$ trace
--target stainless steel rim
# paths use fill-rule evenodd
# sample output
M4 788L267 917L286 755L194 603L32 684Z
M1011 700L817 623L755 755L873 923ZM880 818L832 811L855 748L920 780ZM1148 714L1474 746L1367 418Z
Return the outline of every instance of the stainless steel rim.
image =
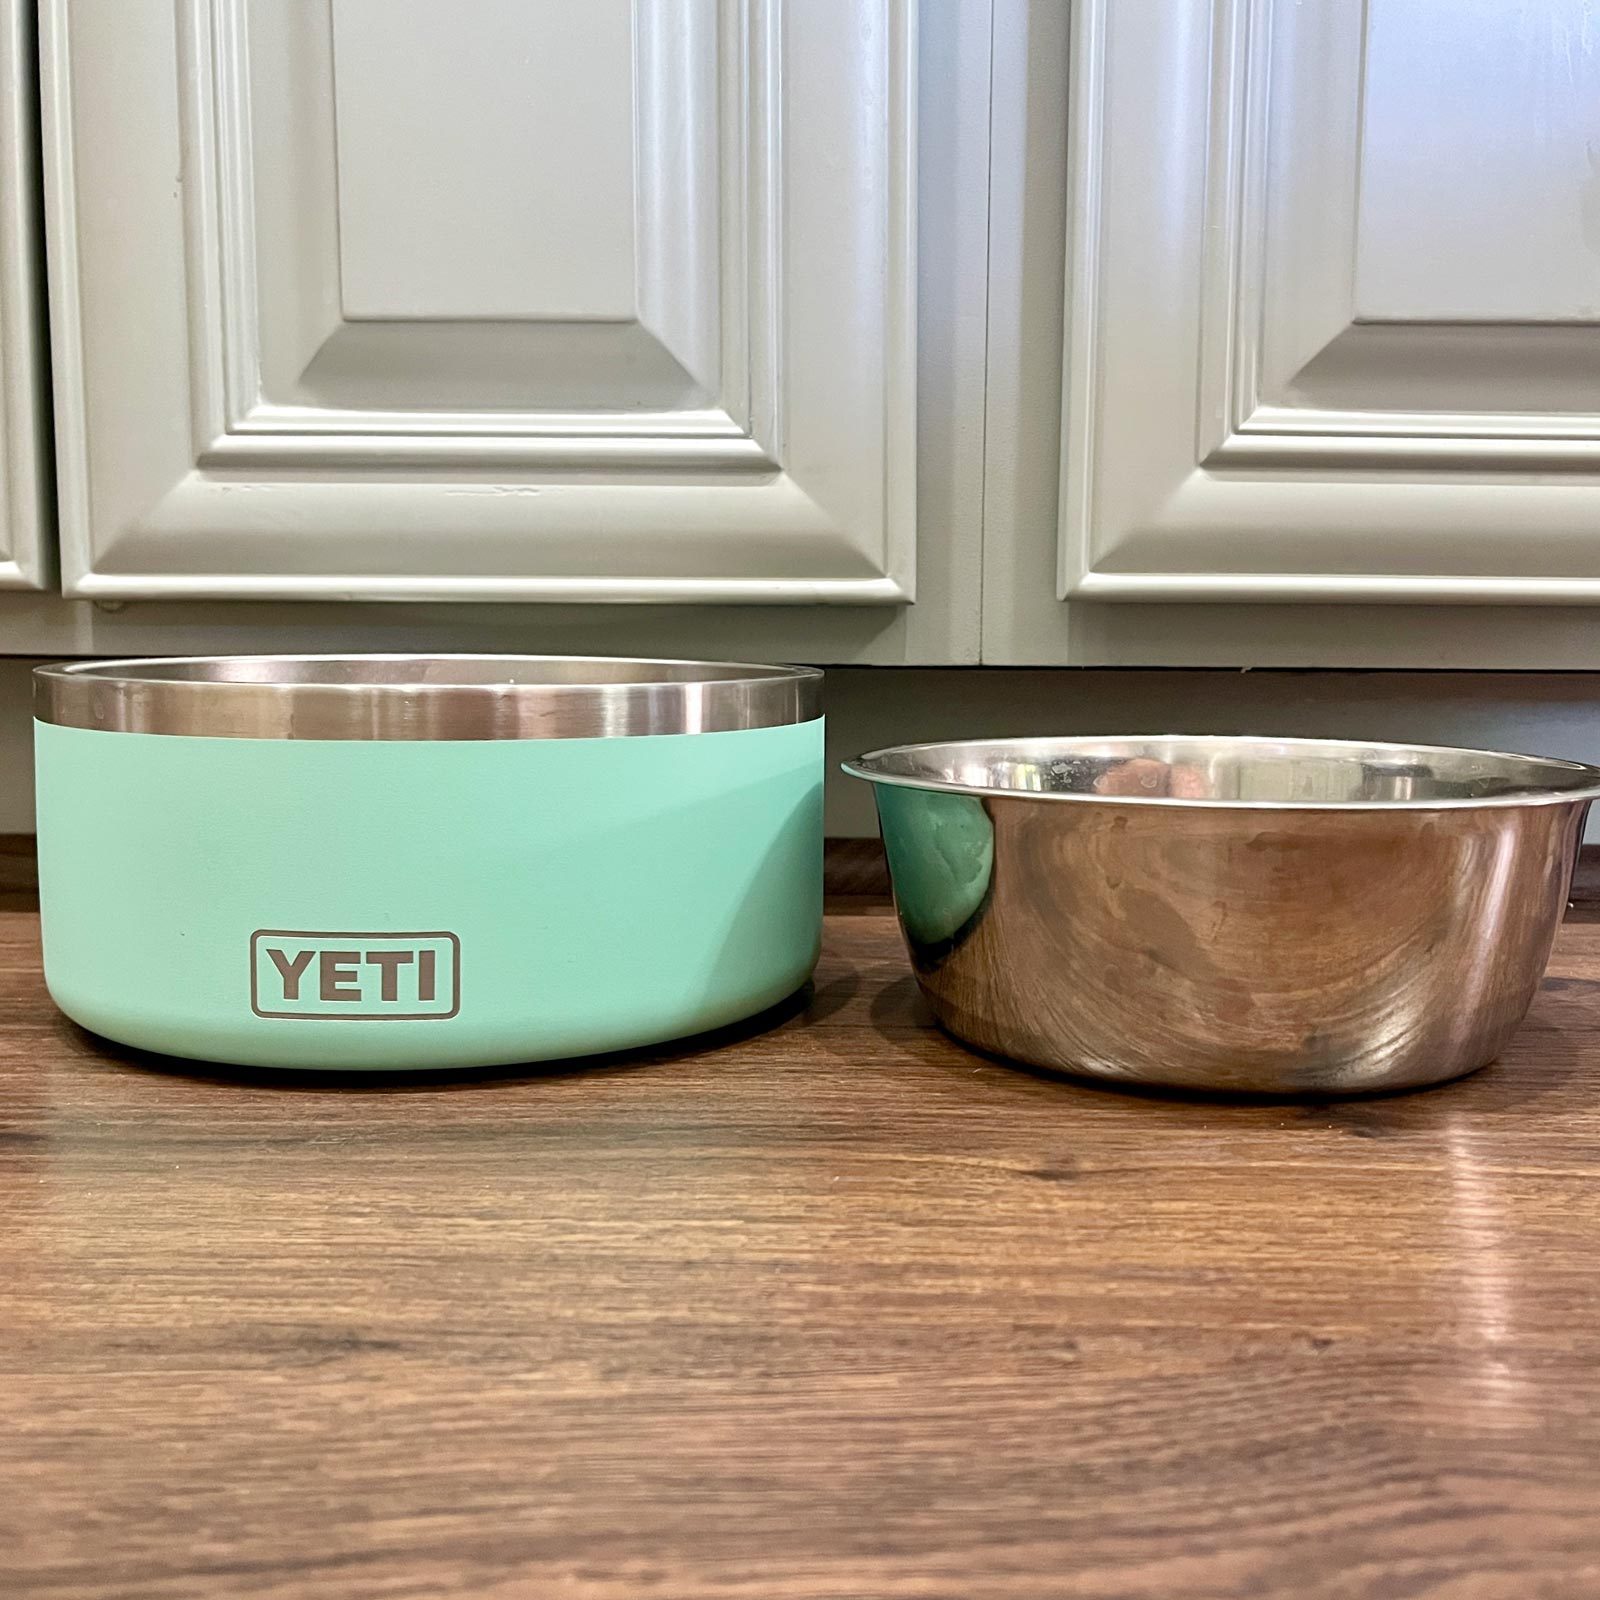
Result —
M163 735L326 740L468 740L607 737L735 731L789 725L820 717L822 672L808 667L601 657L465 654L274 655L154 658L53 664L34 671L34 714L40 722L92 730Z
M1600 767L1549 757L1457 747L1366 741L1252 736L1153 735L1050 737L941 741L885 747L841 763L843 772L873 784L970 796L983 800L1250 811L1429 811L1576 803L1600 798ZM1253 747L1287 753L1361 755L1398 762L1410 757L1436 758L1523 770L1526 783L1513 791L1448 797L1355 799L1275 799L1211 798L1166 794L1145 795L1030 788L992 782L963 781L899 769L938 752L968 751L974 762L991 757L1048 759L1048 754L1134 758L1136 753L1163 746L1211 748L1221 754Z

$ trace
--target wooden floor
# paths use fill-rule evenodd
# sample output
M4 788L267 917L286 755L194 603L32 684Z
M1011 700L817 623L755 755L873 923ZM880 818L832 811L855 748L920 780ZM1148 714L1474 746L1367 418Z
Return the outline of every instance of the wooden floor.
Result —
M929 1027L886 916L834 916L813 995L767 1030L601 1065L397 1085L208 1075L115 1055L58 1019L41 989L32 916L0 914L0 1595L19 1597L572 1600L1116 1597L1141 1600L1591 1600L1600 1587L1600 925L1569 925L1533 1016L1503 1063L1468 1081L1415 1095L1335 1106L1222 1104L1120 1093L1032 1076L968 1054Z

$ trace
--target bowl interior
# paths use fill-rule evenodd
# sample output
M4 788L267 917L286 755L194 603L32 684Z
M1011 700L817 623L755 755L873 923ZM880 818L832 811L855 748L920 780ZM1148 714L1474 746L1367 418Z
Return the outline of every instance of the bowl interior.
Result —
M994 793L1139 802L1313 807L1407 805L1428 806L1600 795L1600 769L1558 760L1452 748L1287 739L1163 736L1130 738L1043 738L953 742L881 749L849 765L848 770L871 781L969 793Z

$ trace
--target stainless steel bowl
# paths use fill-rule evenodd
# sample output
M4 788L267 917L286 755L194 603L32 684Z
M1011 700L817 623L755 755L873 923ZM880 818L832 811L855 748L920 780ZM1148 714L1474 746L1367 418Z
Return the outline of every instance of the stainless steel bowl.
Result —
M817 958L822 922L823 728L818 671L731 663L495 655L229 656L74 663L36 670L35 727L40 895L47 985L62 1011L87 1029L143 1050L272 1069L443 1070L514 1064L644 1046L737 1022L775 1004L807 982Z
M1368 1093L1443 1081L1493 1061L1523 1018L1540 981L1565 904L1585 814L1600 790L1600 769L1556 760L1467 750L1310 740L1167 736L1142 738L1042 738L932 744L879 750L845 766L873 785L901 924L920 986L942 1025L971 1044L1038 1066L1135 1083L1271 1094Z

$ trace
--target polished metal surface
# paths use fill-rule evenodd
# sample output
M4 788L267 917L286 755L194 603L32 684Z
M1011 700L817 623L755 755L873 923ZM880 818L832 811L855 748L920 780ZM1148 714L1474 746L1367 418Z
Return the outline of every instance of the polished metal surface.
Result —
M810 721L821 715L821 672L811 668L593 657L385 654L377 655L294 655L141 659L51 665L34 670L34 712L39 721L81 728L176 735L322 740L466 740L603 737L754 729Z
M1164 737L1004 740L903 747L865 755L845 769L873 784L901 925L920 986L941 1023L969 1043L1037 1066L1135 1083L1257 1094L1348 1094L1410 1087L1454 1077L1495 1059L1520 1022L1539 984L1564 907L1586 811L1600 791L1600 768L1487 752L1327 741Z

